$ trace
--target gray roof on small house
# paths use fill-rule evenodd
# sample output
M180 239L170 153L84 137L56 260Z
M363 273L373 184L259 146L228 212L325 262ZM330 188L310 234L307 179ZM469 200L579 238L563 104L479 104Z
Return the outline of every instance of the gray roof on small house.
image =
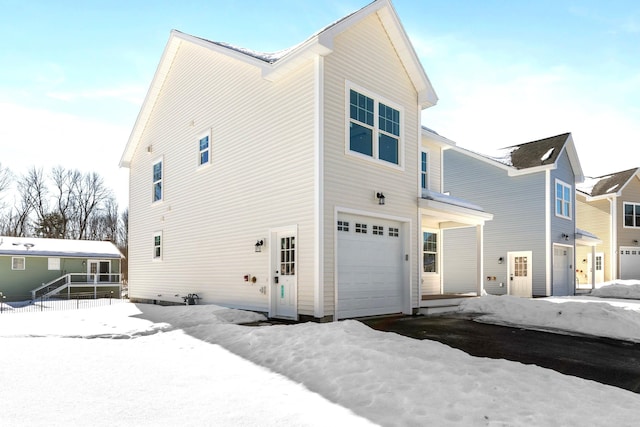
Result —
M104 241L76 240L23 237L0 236L0 255L23 256L59 257L78 258L91 258L114 259L124 258L116 246L112 242Z
M555 163L570 135L570 133L563 134L543 139L505 148L510 156L509 164L517 169L523 169L547 165Z
M582 191L593 197L600 196L607 194L614 194L622 190L622 189L629 181L633 176L640 172L640 167L631 169L603 176L590 179L589 185L579 189Z

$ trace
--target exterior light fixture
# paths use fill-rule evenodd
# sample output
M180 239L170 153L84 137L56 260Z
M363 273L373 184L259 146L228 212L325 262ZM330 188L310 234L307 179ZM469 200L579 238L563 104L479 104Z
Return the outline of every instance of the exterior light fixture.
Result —
M257 241L255 245L255 252L258 253L262 251L262 248L264 244L264 240L261 239Z
M504 262L504 258L503 257L499 257L498 260L498 264L502 264Z
M569 235L565 233L562 233L561 237L566 241L570 240L569 239Z
M385 197L383 193L382 192L378 192L377 191L376 196L378 199L378 204L381 205L385 205Z

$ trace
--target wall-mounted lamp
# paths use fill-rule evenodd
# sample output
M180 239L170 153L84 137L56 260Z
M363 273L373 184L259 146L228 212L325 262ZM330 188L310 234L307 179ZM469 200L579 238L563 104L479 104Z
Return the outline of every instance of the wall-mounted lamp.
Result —
M504 258L503 257L499 257L498 260L498 264L502 264L504 262Z
M637 246L639 242L636 238L634 241L633 239L633 244Z
M376 197L378 200L378 204L381 205L385 205L385 197L383 193L382 192L378 192L376 193Z
M568 234L564 233L562 233L561 237L566 241L568 241L570 236Z
M262 251L262 247L264 246L264 240L262 239L259 240L258 239L255 245L255 252L258 253Z
M585 264L588 262L586 258L585 257L582 261L582 263L586 263Z

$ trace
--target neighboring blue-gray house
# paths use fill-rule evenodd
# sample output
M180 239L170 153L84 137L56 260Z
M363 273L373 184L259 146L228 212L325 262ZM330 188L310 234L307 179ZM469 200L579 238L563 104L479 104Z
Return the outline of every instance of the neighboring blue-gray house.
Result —
M585 180L571 134L564 134L503 149L495 156L487 156L452 145L444 152L443 173L443 190L448 194L478 203L494 215L493 220L486 223L484 230L484 289L491 294L507 294L526 297L534 296L573 295L575 291L575 244L595 244L592 236L576 229L575 200L575 184ZM465 265L475 266L475 234L468 229L444 230L443 238L444 282L448 293L461 293L470 291L474 284L475 268L460 268ZM470 247L469 251L459 251L464 246Z

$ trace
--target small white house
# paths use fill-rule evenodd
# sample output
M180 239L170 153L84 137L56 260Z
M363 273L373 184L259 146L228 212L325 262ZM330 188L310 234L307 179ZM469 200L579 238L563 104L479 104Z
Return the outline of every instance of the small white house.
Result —
M421 190L422 162L421 112L438 100L390 0L376 0L290 49L276 54L265 54L172 31L149 90L123 154L120 165L130 169L129 296L132 300L179 304L187 294L197 294L202 302L266 312L270 317L332 319L392 313L411 313L421 307L423 273L424 253L422 226L439 227ZM469 226L480 225L491 216L476 210L453 205L465 218L474 217Z

